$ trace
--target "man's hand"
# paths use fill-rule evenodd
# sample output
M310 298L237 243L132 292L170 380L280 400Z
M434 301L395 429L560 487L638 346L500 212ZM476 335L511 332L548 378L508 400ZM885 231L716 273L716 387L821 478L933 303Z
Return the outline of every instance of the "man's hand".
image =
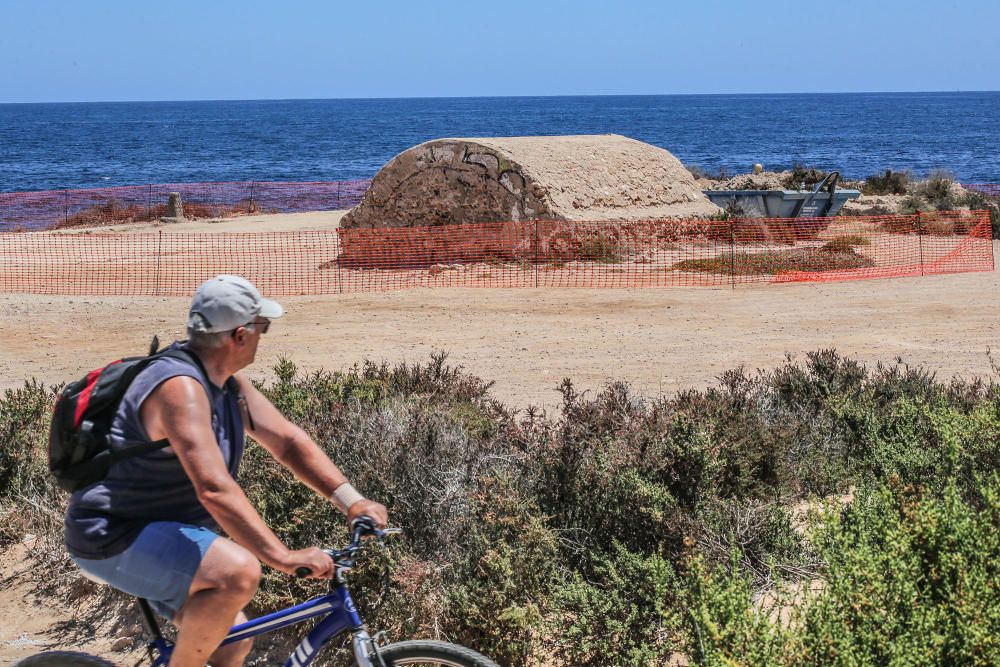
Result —
M269 564L276 569L292 576L296 576L298 568L306 567L312 572L307 578L320 579L332 579L334 571L334 565L330 556L317 547L312 547L301 550L289 551L279 561Z
M388 524L388 516L387 509L381 504L371 500L363 499L352 504L348 509L347 518L349 524L357 518L364 516L370 517L375 523L378 528L384 529Z

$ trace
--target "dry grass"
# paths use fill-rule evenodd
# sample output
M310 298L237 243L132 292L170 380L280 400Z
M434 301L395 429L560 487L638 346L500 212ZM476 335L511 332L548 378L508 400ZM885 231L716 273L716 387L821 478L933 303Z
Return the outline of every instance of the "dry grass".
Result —
M673 265L673 270L732 275L775 275L787 272L815 272L874 267L875 263L871 259L850 251L826 251L814 248L802 248L783 250L769 250L755 253L737 252L733 253L725 252L711 258L684 260Z
M81 227L88 227L154 221L166 216L167 204L159 204L149 207L135 204L126 205L117 200L111 199L103 203L87 208L51 225L49 229L61 229ZM190 219L227 218L254 214L260 212L247 201L231 205L219 204L207 204L195 202L184 203L183 210L185 218Z
M823 245L820 249L821 252L826 252L830 253L837 252L853 252L853 248L857 246L871 246L871 240L866 236L859 234L844 234L832 238Z

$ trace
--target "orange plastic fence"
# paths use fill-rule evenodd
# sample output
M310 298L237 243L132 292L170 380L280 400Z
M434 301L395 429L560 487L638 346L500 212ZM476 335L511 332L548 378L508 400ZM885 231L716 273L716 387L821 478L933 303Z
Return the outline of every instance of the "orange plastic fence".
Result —
M322 294L427 287L607 287L728 286L795 281L831 281L993 270L994 264L989 215L979 211L893 216L706 221L577 222L533 221L426 227L259 233L35 233L0 233L0 291L52 294L109 295L188 295L200 281L219 273L236 273L252 279L264 292L277 295Z

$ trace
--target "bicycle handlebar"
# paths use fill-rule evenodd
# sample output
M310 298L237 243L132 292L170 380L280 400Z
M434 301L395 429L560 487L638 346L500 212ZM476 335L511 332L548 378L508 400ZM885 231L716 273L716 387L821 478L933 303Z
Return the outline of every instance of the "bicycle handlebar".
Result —
M364 516L352 520L352 539L348 546L341 550L321 549L336 562L352 557L361 547L361 539L372 534L380 543L386 536L401 533L402 529L394 528L379 529L370 517ZM295 577L300 578L308 577L313 571L307 567L296 568Z

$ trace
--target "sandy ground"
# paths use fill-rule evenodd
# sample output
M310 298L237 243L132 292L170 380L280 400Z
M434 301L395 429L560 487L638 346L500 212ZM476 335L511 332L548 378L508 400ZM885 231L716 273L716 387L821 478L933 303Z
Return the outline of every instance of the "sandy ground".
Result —
M80 621L77 603L45 596L37 591L27 570L30 566L25 556L32 543L30 536L24 543L15 545L0 557L0 665L14 664L19 660L43 651L56 650L80 651L103 656L118 664L134 665L144 653L139 641L133 638L140 632L140 626L134 621L123 627L117 627L115 615L109 614L95 624Z
M510 405L557 408L559 380L569 376L579 387L595 391L611 380L627 380L638 392L652 396L712 384L719 373L735 367L770 368L780 364L787 353L801 358L805 352L830 346L870 364L901 358L936 371L940 377L990 375L987 350L1000 345L999 272L820 284L794 284L736 289L684 288L629 290L540 289L421 289L387 293L282 298L289 314L272 327L249 374L264 378L280 355L289 357L305 369L340 369L362 360L425 361L434 350L448 350L452 361L495 383L495 394ZM66 381L121 355L143 353L153 333L165 341L182 336L187 298L79 297L0 294L0 390L15 387L33 377L50 384ZM109 643L88 643L79 633L66 635L71 611L59 601L36 598L18 572L24 569L23 548L0 555L0 665L47 647L87 648L131 665L136 658L111 651ZM340 217L303 214L267 221L268 230L334 228ZM223 222L164 226L164 231L200 229L246 231L249 218Z
M362 360L423 361L435 350L448 350L452 361L496 383L496 395L513 406L556 406L558 381L567 376L583 388L594 390L611 380L627 380L640 392L651 395L707 385L721 372L739 365L764 369L780 364L786 353L795 355L829 346L869 363L902 357L908 363L925 365L943 376L988 374L987 349L998 344L997 272L837 283L773 285L737 289L689 288L643 289L419 289L394 292L282 298L289 314L272 328L248 374L263 377L280 355L288 357L307 370L344 368ZM14 387L33 377L50 384L66 381L119 356L142 353L155 333L163 342L182 337L188 299L181 297L95 297L0 294L0 389ZM310 214L278 216L266 228L319 229L335 226L340 213L320 217ZM242 218L220 223L185 223L212 231L265 230Z
M263 232L295 231L336 229L346 211L336 210L310 212L243 216L232 218L195 220L178 223L165 223L159 222L113 225L90 228L95 232L144 233L161 230L166 233L215 232L226 232L230 233L254 231ZM55 234L75 234L88 232L83 228L67 228L67 229L34 233Z
M283 298L289 314L271 329L249 374L264 377L279 356L289 357L305 369L341 369L361 360L424 361L435 350L448 350L452 361L487 379L496 380L496 395L513 406L558 405L557 384L567 376L583 388L596 390L609 380L627 380L641 393L652 395L711 384L718 373L734 367L769 368L781 363L784 356L832 346L869 364L901 357L908 363L924 365L945 377L989 374L986 350L1000 345L1000 309L995 300L1000 274L984 273L837 283L774 285L736 289L684 288L632 290L536 289L429 289L351 295ZM183 336L187 298L81 297L0 294L0 389L14 387L33 377L50 384L68 380L121 355L143 353L153 333L166 341Z

